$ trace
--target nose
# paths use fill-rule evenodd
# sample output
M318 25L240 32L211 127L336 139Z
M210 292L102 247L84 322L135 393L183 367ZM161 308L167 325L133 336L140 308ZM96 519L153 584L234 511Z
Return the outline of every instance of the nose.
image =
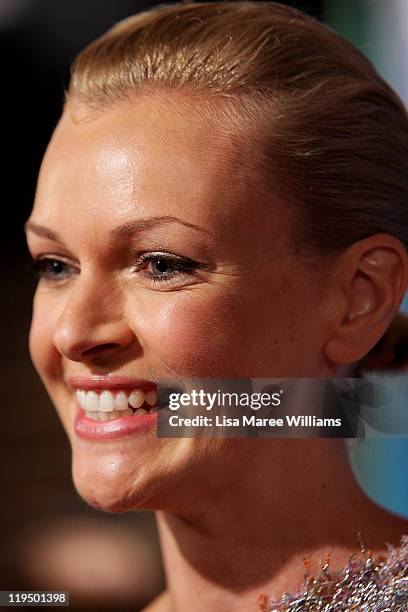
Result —
M133 330L124 314L122 305L123 301L117 288L102 282L98 283L95 278L93 282L79 277L71 289L55 327L53 341L60 354L73 361L91 362L121 354L137 341Z

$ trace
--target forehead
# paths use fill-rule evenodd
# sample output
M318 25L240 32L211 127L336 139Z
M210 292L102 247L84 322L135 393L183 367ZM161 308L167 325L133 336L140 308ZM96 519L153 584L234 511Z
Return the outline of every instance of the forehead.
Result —
M114 217L116 221L136 214L141 217L153 215L172 214L203 224L214 215L231 220L243 207L248 195L248 174L245 155L226 130L217 129L205 115L187 114L170 103L145 97L135 101L122 103L96 116L77 121L69 107L64 113L51 139L40 171L35 207L50 223L55 218L59 223L64 215L90 215L96 220L107 221Z

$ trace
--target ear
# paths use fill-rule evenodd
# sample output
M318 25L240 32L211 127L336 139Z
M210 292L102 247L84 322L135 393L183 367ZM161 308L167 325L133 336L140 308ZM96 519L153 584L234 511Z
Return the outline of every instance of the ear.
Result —
M329 331L323 350L324 355L332 364L341 365L350 364L360 361L380 340L396 315L408 286L408 255L406 249L399 240L388 234L377 234L353 244L336 261L336 269L330 286Z

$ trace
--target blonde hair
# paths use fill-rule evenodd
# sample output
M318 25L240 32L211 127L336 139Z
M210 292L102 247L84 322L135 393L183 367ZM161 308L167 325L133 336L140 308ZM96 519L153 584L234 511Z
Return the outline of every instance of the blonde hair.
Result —
M408 175L406 165L408 157L408 115L399 97L377 73L368 59L351 44L321 23L297 10L272 2L235 1L184 3L159 6L123 20L81 52L74 62L67 97L90 109L101 109L138 94L152 94L157 91L201 97L203 109L224 126L234 126L243 151L251 144L251 155L262 191L281 196L295 210L293 227L296 249L327 254L340 251L356 241L378 232L391 233L408 248Z

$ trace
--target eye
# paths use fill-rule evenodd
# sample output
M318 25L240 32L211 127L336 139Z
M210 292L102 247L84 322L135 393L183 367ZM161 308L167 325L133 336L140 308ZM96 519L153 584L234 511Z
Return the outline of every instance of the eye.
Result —
M48 256L46 257L39 257L33 261L33 269L37 277L41 280L42 279L51 282L57 282L65 279L74 273L77 273L73 266L66 261L55 257Z
M155 282L163 282L177 279L181 279L193 275L194 271L202 267L201 263L174 254L159 252L153 252L140 255L136 263L136 271L144 272L147 278Z

